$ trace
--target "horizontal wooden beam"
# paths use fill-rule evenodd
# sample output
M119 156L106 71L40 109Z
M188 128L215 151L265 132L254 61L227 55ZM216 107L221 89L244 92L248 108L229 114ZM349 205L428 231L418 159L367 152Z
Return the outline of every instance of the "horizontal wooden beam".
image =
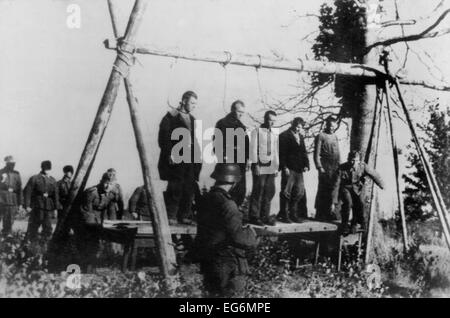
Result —
M160 48L153 45L138 45L134 48L136 53L158 56L213 63L218 63L224 65L235 65L251 67L281 70L299 72L310 72L326 74L335 74L371 78L375 78L378 76L387 77L383 70L377 67L370 67L366 65L350 63L341 63L321 61L302 60L302 59L291 60L283 58L277 58L258 55L242 54L232 53L227 51L217 52L194 52L182 51L177 48ZM106 39L104 42L106 49L117 49L117 44L115 39Z
M264 236L265 235L276 235L289 234L333 232L337 231L338 227L336 223L323 222L312 220L305 220L303 223L294 223L290 224L282 223L278 223L274 226L263 226L249 225L254 228L258 235ZM141 221L105 220L103 224L105 229L110 229L123 227L124 228L138 228L137 235L151 235L154 233L150 221ZM196 226L182 225L178 225L174 226L170 226L171 234L187 234L194 235L198 232Z

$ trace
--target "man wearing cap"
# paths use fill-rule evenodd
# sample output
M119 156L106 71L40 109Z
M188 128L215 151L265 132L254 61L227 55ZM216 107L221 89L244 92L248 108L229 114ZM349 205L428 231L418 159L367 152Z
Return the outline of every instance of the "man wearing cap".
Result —
M168 181L167 186L167 190L163 193L169 220L169 224L173 225L178 223L187 224L192 224L193 215L192 208L194 198L196 183L199 179L202 163L199 145L195 137L195 119L191 114L197 103L197 94L192 91L187 91L182 96L179 107L167 113L163 118L159 126L158 143L161 150L158 165L158 169L161 180ZM174 153L173 150L177 145L187 145ZM174 133L180 133L180 135Z
M31 177L28 182L24 190L24 205L29 215L27 238L31 241L37 238L39 228L42 226L42 234L45 239L51 238L52 230L52 225L51 221L52 217L56 217L56 210L60 208L59 196L56 179L49 175L52 165L50 161L43 161L41 164L41 172L38 174Z
M358 229L358 225L360 230L365 230L365 225L364 204L361 198L361 195L364 184L364 179L367 177L371 178L381 189L384 189L384 184L379 174L363 162L361 160L361 154L357 151L350 151L347 162L341 165L338 170L332 194L333 202L330 210L334 210L339 199L343 202L341 213L342 217L341 230L343 234L348 234L350 230L348 224L351 209L353 213L351 231L355 233Z
M245 287L245 277L249 271L246 255L246 251L257 246L258 242L255 231L250 227L243 227L242 220L243 216L230 194L230 192L240 180L240 167L236 164L218 163L211 177L216 180L215 184L205 197L204 204L199 211L196 244L201 271L204 277L204 284L207 291L213 296L236 296L243 292Z
M110 191L114 198L111 202L108 207L107 215L104 217L109 220L114 220L118 219L121 220L123 215L124 207L123 193L120 184L117 182L116 171L114 168L109 168L106 173L108 174L111 181L111 187Z
M338 139L335 133L337 126L337 121L335 117L330 116L326 119L324 130L315 138L314 161L316 167L318 171L318 188L315 202L316 214L316 218L323 221L330 221L336 219L335 215L330 209L332 202L332 193L336 175L336 171L338 170L340 163L340 152Z
M71 182L74 171L73 167L69 165L67 165L63 167L63 178L57 182L58 191L59 199L61 205L58 210L58 219L59 221L63 217L63 213L64 209L65 208L69 198Z
M95 265L96 261L96 255L99 247L100 229L110 204L115 198L114 194L112 192L112 182L111 177L108 173L104 173L101 180L97 185L87 189L83 193L79 208L81 212L77 214L77 218L74 228L77 248L80 255L79 263L83 270L90 272Z
M280 211L277 217L278 220L285 223L298 222L307 217L306 194L304 183L303 173L309 170L309 161L303 135L304 120L300 117L296 117L292 122L290 128L280 134L279 141L279 148L280 168L282 175L281 181L280 202Z
M5 167L0 170L0 219L3 223L3 234L8 234L11 232L15 214L17 213L22 202L22 187L21 178L19 172L15 170L15 159L11 156L7 156L5 159Z

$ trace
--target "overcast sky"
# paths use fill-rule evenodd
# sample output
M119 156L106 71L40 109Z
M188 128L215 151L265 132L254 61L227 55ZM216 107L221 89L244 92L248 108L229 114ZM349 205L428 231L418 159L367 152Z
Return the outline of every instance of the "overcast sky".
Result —
M67 164L77 165L110 73L115 53L104 48L102 41L113 36L106 0L32 0L0 0L0 115L0 158L12 153L17 159L17 168L25 179L38 172L41 160L51 159L54 164L53 175L59 180L62 167ZM317 29L317 19L297 17L306 13L317 13L322 1L274 0L151 0L137 38L139 42L156 44L161 47L178 47L184 50L201 51L205 50L238 52L266 55L278 54L292 59L310 57L310 43L300 39ZM199 94L198 106L193 115L203 120L203 127L211 126L228 111L230 102L238 98L246 102L248 111L260 118L264 112L260 95L277 96L292 93L299 75L294 73L260 70L261 95L255 69L230 66L225 70L221 65L181 61L159 57L141 56L133 71L133 81L145 124L145 135L154 176L158 176L156 167L159 151L156 141L158 123L168 109L167 102L176 105L185 90L192 89ZM121 86L114 110L89 181L90 185L95 184L107 168L114 167L118 170L118 178L127 195L143 182L123 87ZM443 37L438 40L428 40L416 48L419 55L426 47L429 57L422 54L424 59L433 59L441 70L435 70L433 75L449 78L450 68L448 58L449 38ZM406 0L399 0L401 11L405 18L425 14L433 1L414 1L414 6L408 5ZM69 4L78 4L81 10L81 29L71 29L66 25ZM431 93L420 89L408 90L408 102L439 96L448 103L448 95ZM410 54L409 77L418 78L425 76L425 70L414 54ZM316 174L314 169L306 178L311 213L316 189ZM125 26L133 1L120 0L121 24ZM207 165L201 174L201 184L211 185L210 174L212 167ZM247 117L244 121L250 126L255 124ZM343 139L342 147L345 154L348 147ZM401 56L403 47L398 45L397 54ZM165 184L155 180L159 190Z

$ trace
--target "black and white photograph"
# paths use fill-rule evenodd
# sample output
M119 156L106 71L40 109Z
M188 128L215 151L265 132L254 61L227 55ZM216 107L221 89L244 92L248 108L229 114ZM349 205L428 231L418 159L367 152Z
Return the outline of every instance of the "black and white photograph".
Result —
M450 0L4 0L0 4L0 298L170 298L169 312L213 316L226 313L277 313L281 299L330 298L450 298L450 11Z

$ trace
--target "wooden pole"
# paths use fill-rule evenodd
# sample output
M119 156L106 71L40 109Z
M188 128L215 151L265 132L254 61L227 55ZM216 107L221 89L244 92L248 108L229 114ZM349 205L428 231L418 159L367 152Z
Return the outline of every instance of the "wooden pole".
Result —
M408 241L406 223L405 213L404 209L403 200L400 187L401 177L399 170L398 154L398 150L396 142L394 135L394 130L393 123L392 112L390 104L389 83L385 82L384 89L384 93L386 98L386 102L388 117L388 122L391 145L393 153L393 157L395 173L396 181L396 193L398 202L398 206L402 225L402 232L404 248L406 251L408 248Z
M202 52L198 53L183 51L177 48L159 48L154 45L141 46L139 44L136 48L136 53L167 57L184 59L186 60L216 63L224 65L235 65L280 70L300 72L313 72L327 74L334 74L374 78L387 75L379 67L371 67L361 64L303 60L301 59L293 60L268 57L259 55L239 54L231 53L227 51L219 52ZM104 42L106 49L116 49L116 42L112 39L106 39Z
M155 241L159 256L160 267L162 275L167 278L172 273L175 268L176 261L176 257L171 238L171 233L164 204L158 206L152 181L150 167L146 149L142 134L142 126L138 110L138 102L134 94L131 82L129 77L125 77L124 81L130 113L133 128L143 174L144 183L147 199L147 203L150 208L152 224ZM110 12L114 35L117 39L119 37L118 28L118 19L116 10L114 5L113 0L108 0L108 5Z
M447 244L450 250L450 223L446 207L441 194L430 163L427 157L426 153L421 144L418 138L415 128L408 110L404 101L397 81L395 81L394 84L395 85L398 97L401 104L409 127L420 159L424 168L428 183L439 218L442 226L445 239Z
M380 137L381 123L383 111L383 95L379 96L379 90L377 86L376 103L374 113L375 113L374 124L374 129L373 133L375 136L375 145L372 144L371 149L374 153L373 158L373 163L374 169L377 169L377 162L379 141ZM372 248L372 242L373 238L374 226L375 216L374 218L375 210L375 196L376 190L374 182L372 182L371 191L370 206L369 213L368 228L366 241L365 256L365 265L370 261L370 255Z
M106 87L102 98L92 127L80 159L74 178L72 182L67 205L65 209L65 215L56 228L52 240L58 246L58 239L68 228L67 222L73 212L73 206L75 201L82 192L86 184L101 141L110 118L120 84L122 76L129 71L130 61L127 60L127 56L123 54L118 54L116 58ZM142 19L143 14L148 3L148 0L136 0L135 4L131 13L124 39L127 43L133 44Z

